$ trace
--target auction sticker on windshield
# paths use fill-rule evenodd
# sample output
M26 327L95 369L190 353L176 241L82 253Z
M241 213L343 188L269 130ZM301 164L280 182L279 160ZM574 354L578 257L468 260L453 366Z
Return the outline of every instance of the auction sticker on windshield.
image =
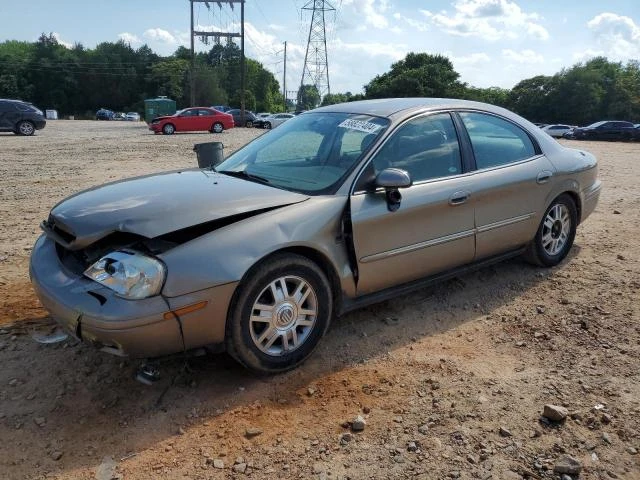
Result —
M370 122L358 120L351 119L347 119L338 125L338 127L356 130L361 131L367 133L374 133L382 127L380 125Z

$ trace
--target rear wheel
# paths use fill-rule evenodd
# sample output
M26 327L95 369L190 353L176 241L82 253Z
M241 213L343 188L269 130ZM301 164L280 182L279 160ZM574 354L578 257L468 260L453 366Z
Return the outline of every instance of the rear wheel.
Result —
M272 127L271 123L269 122L265 122L264 124L264 128L267 129L271 129Z
M548 267L556 265L564 259L573 245L577 224L577 208L572 198L567 194L562 194L554 200L545 213L535 237L529 246L525 255L528 261L537 265Z
M174 133L175 132L175 128L173 124L168 123L164 125L162 130L164 135L170 135Z
M260 373L275 373L290 370L301 364L313 351L329 326L332 309L332 298L331 289L325 274L316 264L305 257L294 254L278 254L253 270L245 281L240 285L227 322L226 341L227 351L245 367Z
M35 132L35 128L34 124L29 121L24 120L19 122L16 127L16 133L20 135L26 136L30 136L34 134Z
M214 133L221 133L224 129L223 125L219 122L215 122L211 129L211 131Z
M253 121L249 120L246 123L246 127L248 128L252 128L253 126Z

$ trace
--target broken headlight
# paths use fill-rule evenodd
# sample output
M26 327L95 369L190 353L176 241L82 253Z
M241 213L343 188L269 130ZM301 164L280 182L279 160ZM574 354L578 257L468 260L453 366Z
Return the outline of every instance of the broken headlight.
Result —
M166 274L166 269L163 263L152 257L133 251L119 250L104 256L85 271L83 275L115 291L118 295L128 299L143 299L160 293Z

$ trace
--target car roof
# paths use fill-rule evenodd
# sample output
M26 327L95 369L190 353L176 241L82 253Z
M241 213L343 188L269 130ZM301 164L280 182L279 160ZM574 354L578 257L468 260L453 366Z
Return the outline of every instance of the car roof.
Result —
M479 109L504 115L509 111L490 104L479 102L465 100L444 98L389 98L387 99L379 99L350 102L321 107L313 110L313 112L332 112L349 113L370 115L387 117L391 117L400 113L407 113L414 110L431 110L459 108Z

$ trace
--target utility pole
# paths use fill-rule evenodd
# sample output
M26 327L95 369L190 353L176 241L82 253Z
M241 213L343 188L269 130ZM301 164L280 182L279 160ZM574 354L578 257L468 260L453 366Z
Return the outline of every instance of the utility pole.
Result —
M287 112L287 106L286 85L286 73L287 51L287 41L285 41L284 44L284 63L283 84L283 96L284 108L284 112Z
M244 64L245 60L244 55L244 4L245 0L227 0L215 1L222 10L222 4L229 4L233 11L234 5L240 3L241 7L241 33L231 32L194 31L194 3L204 3L209 10L211 8L209 3L213 3L213 0L189 0L190 4L190 31L191 61L190 84L190 106L195 106L196 97L195 74L195 58L194 39L197 35L206 45L211 36L217 41L221 38L226 38L227 42L230 42L232 38L241 38L241 111L242 121L244 124Z
M240 110L241 126L245 127L245 64L244 41L244 0L240 0L241 6L241 67L241 106ZM233 8L233 3L231 3L231 4Z
M190 40L191 66L190 71L190 106L194 106L195 102L195 77L194 72L195 62L194 39L194 17L193 0L190 0L190 33L191 31Z
M309 0L302 9L305 10L312 10L312 15L305 58L300 86L303 87L306 78L309 84L315 85L318 90L321 99L326 94L330 93L328 61L326 42L325 11L333 11L336 9L326 0Z

